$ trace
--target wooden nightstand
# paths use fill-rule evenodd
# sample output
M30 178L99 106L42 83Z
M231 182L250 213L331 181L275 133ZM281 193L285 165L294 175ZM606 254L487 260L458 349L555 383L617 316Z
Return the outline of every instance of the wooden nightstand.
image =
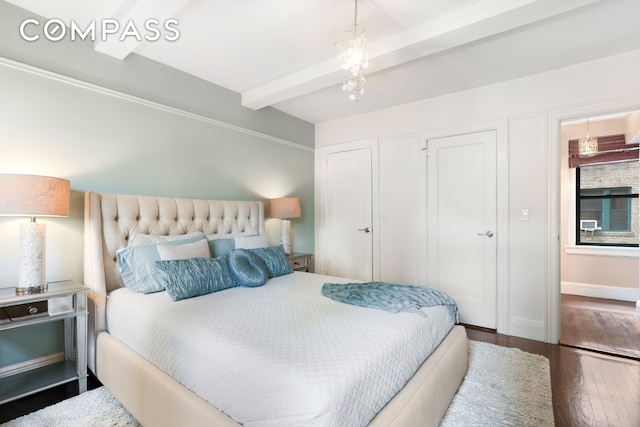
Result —
M87 294L88 288L79 283L71 281L62 281L58 282L50 282L46 291L27 295L16 295L16 288L0 288L0 310L9 314L0 321L0 331L60 320L64 321L65 348L64 360L44 366L22 369L17 373L0 378L0 404L4 403L62 384L78 380L80 394L87 390ZM27 309L24 316L21 311L19 317L11 317L11 311L5 308L26 305ZM48 305L47 311L35 313L29 307L41 306L43 301ZM0 347L2 347L2 336L0 332Z
M313 272L312 255L303 253L293 253L287 256L287 258L290 266L294 271L298 271Z

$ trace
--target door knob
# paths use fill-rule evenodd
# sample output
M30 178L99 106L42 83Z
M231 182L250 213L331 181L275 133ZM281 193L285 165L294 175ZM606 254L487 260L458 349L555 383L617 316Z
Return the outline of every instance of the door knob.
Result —
M358 231L364 231L365 233L369 233L371 231L369 227L364 227L366 228L358 229Z
M489 230L484 233L477 233L478 236L485 236L490 238L493 237L494 233L491 231Z

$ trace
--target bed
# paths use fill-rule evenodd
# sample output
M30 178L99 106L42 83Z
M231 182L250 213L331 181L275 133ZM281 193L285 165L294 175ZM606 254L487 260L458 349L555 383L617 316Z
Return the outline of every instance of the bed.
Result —
M264 209L261 201L224 201L110 194L87 192L85 196L85 283L89 288L89 367L106 388L144 425L162 426L191 425L237 426L310 425L438 426L468 368L468 342L463 326L441 324L427 328L420 316L404 313L397 315L335 302L319 294L324 282L347 283L346 279L299 272L271 278L262 286L255 288L236 287L175 302L164 292L140 294L125 287L117 263L117 252L129 246L133 237L148 236L151 241L161 241L200 232L211 242L264 236ZM350 349L345 344L357 339L363 323L375 333L357 345L360 349ZM190 314L195 313L196 321L171 333L169 327ZM371 373L368 380L380 384L362 385L349 366ZM393 322L406 323L414 335L401 338L393 331L401 327ZM441 316L442 306L423 309L426 317ZM244 374L260 380L250 385L236 380ZM274 339L265 325L275 324L281 341ZM187 342L185 330L192 330L197 334L196 344ZM436 344L428 344L415 337L433 334ZM209 345L199 338L219 330ZM286 313L286 330L282 331L285 320L271 318L275 313ZM369 371L370 358L375 358L382 367ZM337 395L334 388L345 394L336 404L329 396ZM403 352L411 356L406 364L398 359ZM368 406L363 410L355 404L359 398ZM150 323L143 318L156 314L155 320ZM431 354L424 360L418 357L425 352ZM206 379L210 370L216 381ZM314 335L314 342L306 341L308 335ZM285 385L275 383L284 379Z

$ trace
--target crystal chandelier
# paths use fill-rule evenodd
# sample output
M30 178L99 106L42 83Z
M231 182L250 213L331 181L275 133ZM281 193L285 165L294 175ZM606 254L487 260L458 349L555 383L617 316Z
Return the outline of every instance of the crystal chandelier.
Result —
M343 60L342 68L346 71L346 76L342 86L342 90L348 93L349 100L357 102L359 97L364 94L364 88L365 78L362 71L368 67L368 55L364 33L364 29L357 23L357 17L358 9L357 0L355 0L355 6L354 21L352 27L340 35L335 45L339 50L338 58Z
M586 137L578 139L578 152L580 157L586 157L594 155L598 153L598 141L597 137L593 137L589 136L589 119L587 119L587 132Z

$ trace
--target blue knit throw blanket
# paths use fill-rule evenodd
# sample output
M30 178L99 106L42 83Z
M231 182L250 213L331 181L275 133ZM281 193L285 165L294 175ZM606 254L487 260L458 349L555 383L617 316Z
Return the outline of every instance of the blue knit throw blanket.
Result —
M455 323L458 323L458 307L455 301L448 295L442 291L420 286L402 285L379 282L369 282L365 283L349 283L345 284L333 283L324 283L321 294L336 301L353 305L384 310L392 313L407 312L426 316L419 308L441 305L446 306Z

